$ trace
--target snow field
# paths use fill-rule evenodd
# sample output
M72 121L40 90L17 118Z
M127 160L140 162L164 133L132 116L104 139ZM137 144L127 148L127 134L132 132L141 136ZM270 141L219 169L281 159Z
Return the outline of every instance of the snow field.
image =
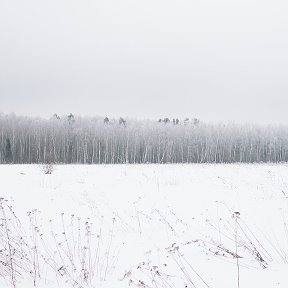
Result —
M287 223L288 215L288 166L284 164L195 164L182 165L57 165L51 175L45 175L40 165L0 165L2 218L0 260L7 265L2 269L0 287L13 287L13 280L19 288L36 286L41 288L64 287L151 287L155 288L172 287L205 287L226 288L237 287L238 270L236 266L238 257L240 287L288 287L287 273L288 237ZM9 240L12 250L9 255Z

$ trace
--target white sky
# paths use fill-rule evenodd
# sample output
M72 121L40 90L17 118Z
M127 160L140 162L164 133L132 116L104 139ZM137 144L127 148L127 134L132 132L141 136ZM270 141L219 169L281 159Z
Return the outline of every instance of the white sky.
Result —
M47 117L56 112L60 114L74 113L84 115L128 116L141 118L176 117L196 117L208 121L228 120L263 123L288 123L288 2L277 0L196 0L45 0L6 1L0 0L0 111L7 113L12 111L21 114Z

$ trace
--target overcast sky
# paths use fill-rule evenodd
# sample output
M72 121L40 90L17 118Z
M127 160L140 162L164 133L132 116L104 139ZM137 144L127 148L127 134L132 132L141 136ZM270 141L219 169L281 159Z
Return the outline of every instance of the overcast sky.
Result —
M288 4L287 0L240 0L92 0L41 0L10 1L0 0L0 111L7 113L12 112L19 114L48 117L54 113L66 114L71 112L82 115L92 115L125 116L142 118L175 117L196 117L208 121L230 120L263 123L288 123Z

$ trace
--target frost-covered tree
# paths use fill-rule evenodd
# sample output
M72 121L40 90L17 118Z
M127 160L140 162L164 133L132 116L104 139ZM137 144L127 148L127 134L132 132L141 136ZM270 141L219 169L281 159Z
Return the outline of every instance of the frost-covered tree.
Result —
M113 164L120 163L193 163L276 162L288 161L288 129L284 126L261 126L226 124L207 124L190 120L180 119L178 123L176 118L174 124L149 120L142 121L129 119L129 125L119 125L119 119L109 118L109 125L105 124L102 117L96 117L92 118L66 115L59 117L52 117L48 120L39 118L19 117L13 114L8 115L0 114L0 163L6 163L7 155L6 151L7 143L6 139L9 139L13 163L81 163L94 164L109 163Z
M6 144L5 148L4 157L5 163L12 163L13 161L13 157L12 152L10 139L8 137L6 140Z

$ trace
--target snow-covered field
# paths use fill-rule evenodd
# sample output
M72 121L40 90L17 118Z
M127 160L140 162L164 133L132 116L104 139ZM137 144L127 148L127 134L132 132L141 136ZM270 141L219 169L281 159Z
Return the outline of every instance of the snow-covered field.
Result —
M193 287L229 288L238 287L238 277L240 287L259 287L263 288L288 287L288 227L288 168L287 164L223 165L110 165L102 166L70 165L57 165L51 175L46 175L39 165L0 165L1 222L0 255L0 287L37 287L42 288L63 287L103 287L107 288L138 287L168 288Z

